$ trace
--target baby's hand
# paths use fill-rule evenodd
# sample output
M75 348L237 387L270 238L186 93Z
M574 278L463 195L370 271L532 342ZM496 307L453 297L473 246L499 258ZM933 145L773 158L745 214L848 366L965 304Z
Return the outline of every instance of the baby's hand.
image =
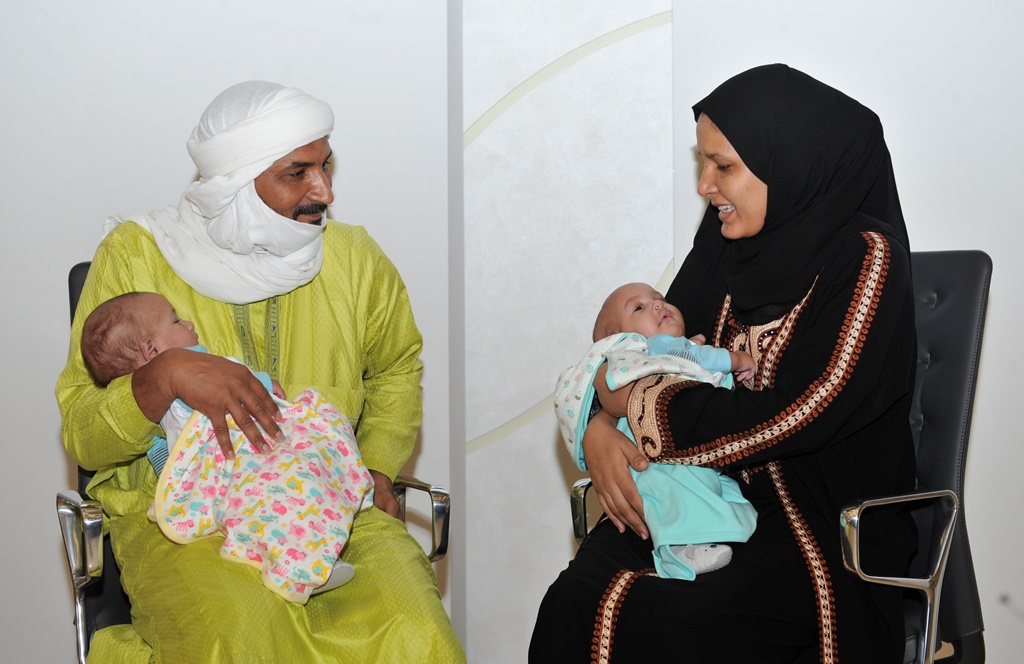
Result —
M688 340L696 345L701 346L705 345L706 341L705 335L701 334L697 334Z
M283 400L287 400L286 395L282 387L279 382L275 379L271 379L272 387L272 391L274 395L278 398Z
M756 364L750 354L742 351L730 351L730 355L732 360L732 369L735 379L740 382L753 378L756 371Z

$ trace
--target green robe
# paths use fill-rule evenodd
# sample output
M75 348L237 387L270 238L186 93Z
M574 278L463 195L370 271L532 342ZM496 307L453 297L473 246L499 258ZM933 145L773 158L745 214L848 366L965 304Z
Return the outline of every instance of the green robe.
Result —
M89 661L119 661L131 651L132 661L203 662L462 662L465 658L441 603L433 571L420 546L396 520L373 508L358 516L342 558L356 568L356 577L343 588L313 597L305 607L284 601L264 588L254 568L221 560L217 538L184 545L172 543L145 517L157 480L145 452L160 429L140 412L132 392L130 375L113 380L106 388L96 387L85 367L79 349L83 320L99 303L127 291L153 291L165 295L182 318L194 321L201 341L213 353L243 358L255 368L272 370L288 395L313 386L353 421L365 465L394 478L411 454L422 415L419 354L422 344L403 283L395 267L362 228L328 221L324 234L324 263L320 274L308 284L279 297L277 367L269 367L265 325L268 300L245 306L256 357L245 357L235 307L198 294L172 272L148 231L133 223L120 224L99 244L73 322L68 360L56 386L66 450L84 468L97 471L88 493L103 504L125 590L132 599L133 627L153 652L123 626L98 632Z

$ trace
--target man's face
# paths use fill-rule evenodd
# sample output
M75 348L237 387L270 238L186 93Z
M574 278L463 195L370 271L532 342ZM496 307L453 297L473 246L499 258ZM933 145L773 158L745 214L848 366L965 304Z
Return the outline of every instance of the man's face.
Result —
M332 153L327 136L298 148L275 162L255 180L256 192L266 205L282 216L304 223L320 225L328 205L333 202L332 181L329 161Z

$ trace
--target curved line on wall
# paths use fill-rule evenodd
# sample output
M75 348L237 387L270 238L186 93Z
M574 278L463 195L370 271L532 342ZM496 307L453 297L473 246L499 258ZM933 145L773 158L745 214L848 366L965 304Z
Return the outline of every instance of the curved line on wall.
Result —
M488 126L520 99L556 74L568 68L580 60L617 42L650 29L672 23L672 11L667 11L626 25L594 39L569 52L538 71L509 92L477 119L464 133L464 149L478 137L483 131Z
M466 447L467 454L477 451L525 426L542 415L553 409L553 393L547 395L539 402L519 415L490 431L467 442Z
M477 451L520 429L553 409L553 393L549 393L536 404L513 418L493 429L481 435L470 440L466 444L466 451L467 455ZM664 292L674 276L674 262L670 261L655 286L659 291Z

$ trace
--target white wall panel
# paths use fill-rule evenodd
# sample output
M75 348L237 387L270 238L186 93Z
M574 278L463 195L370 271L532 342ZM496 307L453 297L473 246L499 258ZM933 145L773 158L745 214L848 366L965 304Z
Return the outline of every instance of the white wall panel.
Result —
M541 596L575 551L568 508L568 489L579 476L559 439L550 401L557 374L587 351L595 315L610 289L627 281L659 282L672 260L671 16L668 1L628 3L580 0L556 3L467 0L464 4L464 55L466 331L466 401L468 510L468 651L471 662L523 662Z

